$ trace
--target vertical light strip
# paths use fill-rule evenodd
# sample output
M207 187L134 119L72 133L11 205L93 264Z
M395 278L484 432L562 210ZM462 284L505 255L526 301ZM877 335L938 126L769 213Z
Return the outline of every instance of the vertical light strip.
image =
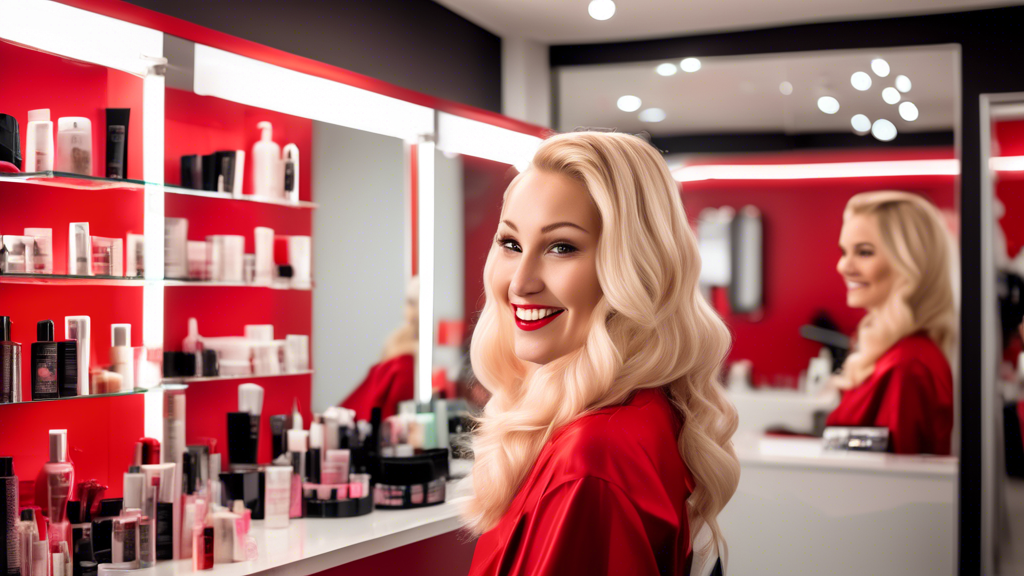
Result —
M165 79L161 74L153 72L144 77L143 88L143 177L146 182L144 189L144 229L145 239L144 248L145 282L143 290L143 346L150 350L163 349L164 311L163 275L164 267L164 192L162 184L164 180L164 127L165 105ZM152 437L160 439L162 435Z
M419 304L419 326L417 380L415 397L418 404L430 403L432 394L432 377L434 330L433 306L434 296L434 168L435 144L427 138L422 138L417 146L418 182L418 269L420 289Z

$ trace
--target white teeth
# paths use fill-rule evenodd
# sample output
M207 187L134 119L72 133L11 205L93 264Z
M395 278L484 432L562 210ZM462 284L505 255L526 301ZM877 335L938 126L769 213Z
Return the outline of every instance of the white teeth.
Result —
M559 309L530 309L516 308L515 315L520 319L526 321L536 321L542 319L559 311Z
M861 288L867 286L867 284L865 283L861 283L849 281L848 280L847 285L848 289L852 289Z

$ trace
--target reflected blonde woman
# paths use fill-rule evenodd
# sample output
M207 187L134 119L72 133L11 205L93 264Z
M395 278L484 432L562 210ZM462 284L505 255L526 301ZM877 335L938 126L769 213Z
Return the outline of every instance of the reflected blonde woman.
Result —
M695 551L700 557L692 572L709 571L702 559L714 556L724 544L716 519L736 489L740 470L730 442L738 420L719 383L719 373L730 344L727 328L698 292L700 262L695 235L688 224L677 187L658 151L636 136L609 133L573 133L553 137L542 144L530 167L510 184L484 272L486 302L471 342L473 371L493 396L486 406L473 443L476 458L472 476L474 494L465 513L470 528L479 536L471 575L640 574L687 574Z
M847 284L847 304L868 311L857 328L855 350L845 361L840 375L833 380L844 391L841 405L828 417L828 426L876 426L890 429L890 448L897 453L949 454L953 416L953 395L952 376L948 359L955 344L957 319L951 273L951 242L938 210L923 197L903 192L886 191L857 194L847 204L840 240L841 257L836 268Z

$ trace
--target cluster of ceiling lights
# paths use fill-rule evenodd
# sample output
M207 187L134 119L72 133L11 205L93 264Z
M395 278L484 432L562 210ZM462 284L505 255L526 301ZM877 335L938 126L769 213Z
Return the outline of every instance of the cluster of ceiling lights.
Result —
M680 70L687 73L693 73L701 70L701 61L696 58L691 57L681 60L679 64L668 62L658 65L655 70L658 74L665 77L674 75ZM655 123L663 121L667 116L664 110L660 108L652 107L640 111L638 115L639 120L646 123ZM624 95L618 99L617 106L622 112L635 112L642 107L642 100L634 95Z
M920 112L913 103L905 100L901 102L903 95L911 91L912 83L906 75L897 75L893 81L894 85L885 87L881 93L882 100L891 106L899 103L898 112L901 118L908 122L917 120ZM855 133L862 135L870 133L877 139L884 142L892 141L898 134L896 127L890 120L880 118L872 122L865 114L857 114L851 117L851 125ZM867 72L859 71L852 74L850 81L853 88L859 91L868 91L875 81ZM819 110L827 115L839 113L840 103L834 96L821 96L817 102ZM890 66L884 59L876 58L870 62L871 71L879 78L887 78L890 73ZM784 95L792 94L792 84L783 81L780 90Z

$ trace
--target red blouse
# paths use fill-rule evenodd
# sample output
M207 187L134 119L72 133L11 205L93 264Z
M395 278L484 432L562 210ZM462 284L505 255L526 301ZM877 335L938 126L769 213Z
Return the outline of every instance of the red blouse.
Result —
M844 393L840 404L827 419L827 426L865 426L884 427L890 429L890 449L897 454L924 454L949 455L953 417L953 390L951 369L941 349L925 333L916 333L901 340L880 357L871 376L859 386Z
M547 443L499 524L478 539L469 576L519 575L523 576L588 575L686 575L692 551L685 503L695 484L676 447L683 421L661 388L637 391L625 404L593 412L560 429Z
M382 407L382 418L386 418L397 413L398 402L414 399L414 355L406 354L383 361L372 367L363 383L342 402L341 406L356 411L356 420L370 420L372 408Z

